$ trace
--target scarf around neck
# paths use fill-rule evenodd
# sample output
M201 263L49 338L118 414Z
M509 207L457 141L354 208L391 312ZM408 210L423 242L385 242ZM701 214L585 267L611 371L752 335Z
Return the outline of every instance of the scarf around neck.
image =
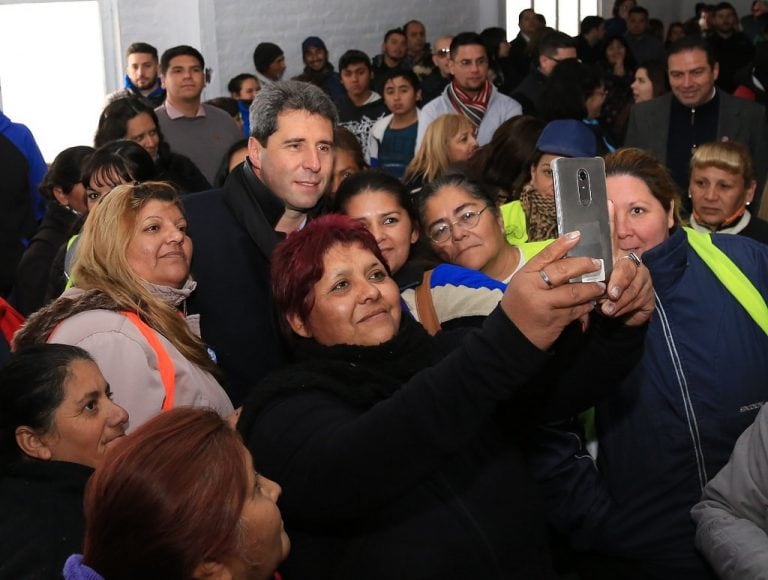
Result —
M523 187L520 196L520 201L524 211L526 219L526 225L529 242L553 239L557 237L557 229L556 208L554 198L542 194L529 183Z
M296 363L269 375L254 388L244 406L237 429L245 435L250 431L259 413L275 398L311 390L320 390L331 394L359 410L366 410L378 402L391 396L416 373L436 363L440 356L433 340L420 325L409 316L403 315L399 331L391 340L376 346L340 345L324 346L311 339L299 338L294 352Z
M455 80L448 84L446 91L449 100L456 111L472 122L475 127L479 127L487 110L493 86L488 79L482 89L476 97L471 97L456 85Z

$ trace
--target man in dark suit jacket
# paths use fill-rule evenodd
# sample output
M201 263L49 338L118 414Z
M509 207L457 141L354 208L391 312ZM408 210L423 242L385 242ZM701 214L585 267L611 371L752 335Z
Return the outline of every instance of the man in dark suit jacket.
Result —
M228 381L225 387L235 407L240 405L250 389L264 376L281 365L285 357L271 301L270 257L275 246L287 233L301 228L316 208L331 179L333 162L333 132L336 121L336 109L326 94L314 85L296 81L274 82L258 94L251 108L251 136L248 143L248 159L230 174L222 189L189 195L183 199L189 222L189 234L195 244L192 272L199 285L190 302L190 308L201 315L201 337L214 351Z
M687 192L690 160L693 150L700 144L711 141L737 141L748 147L752 157L759 192L765 183L768 166L768 131L766 127L764 108L760 105L734 97L714 87L718 74L718 67L706 42L695 37L686 37L672 46L667 59L669 80L672 92L652 100L632 106L625 145L645 149L651 152L662 162L666 164L683 192Z
M540 26L536 13L533 9L528 8L521 11L518 18L519 32L517 36L510 42L510 51L509 58L512 60L520 78L524 77L528 74L532 61L532 57L528 51L528 47L532 36L539 30Z

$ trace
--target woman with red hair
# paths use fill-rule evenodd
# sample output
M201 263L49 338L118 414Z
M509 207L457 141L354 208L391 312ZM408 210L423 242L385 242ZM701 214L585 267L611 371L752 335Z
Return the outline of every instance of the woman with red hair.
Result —
M213 411L186 407L171 410L148 421L109 454L101 467L91 478L86 489L85 504L86 528L83 555L69 557L64 570L66 579L105 578L112 580L144 578L183 579L195 578L270 579L275 577L275 570L288 553L290 546L276 502L281 492L280 486L254 471L251 456L238 435L226 421Z
M596 268L590 258L561 258L578 243L579 233L565 235L528 262L511 280L499 304L478 331L429 335L401 310L400 293L373 235L360 223L345 216L329 215L316 219L281 243L272 256L273 295L284 334L294 342L296 364L264 379L246 401L238 427L265 474L280 481L286 492L281 506L294 544L293 556L286 561L286 576L314 579L471 578L554 578L544 521L534 485L521 458L520 444L534 423L568 415L590 405L595 392L610 388L629 368L642 347L643 327L654 304L648 274L629 260L619 260L608 284L612 298L598 307L625 322L596 317L584 335L581 329L607 286L601 283L569 284L568 280Z

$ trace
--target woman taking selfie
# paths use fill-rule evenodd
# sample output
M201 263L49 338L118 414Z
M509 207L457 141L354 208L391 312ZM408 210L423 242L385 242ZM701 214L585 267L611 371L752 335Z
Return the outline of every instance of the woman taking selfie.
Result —
M653 301L648 274L628 260L620 260L607 287L616 288L614 312L623 322L592 316L586 335L573 322L588 316L606 289L602 283L568 284L569 278L596 268L588 258L559 259L579 240L578 234L564 236L536 256L512 279L501 301L480 330L470 332L460 344L455 333L430 337L401 311L399 290L374 239L364 226L344 216L328 215L314 220L280 244L272 256L273 294L285 335L293 341L297 363L265 379L245 403L238 427L264 474L279 481L286 492L281 507L294 546L284 571L298 578L554 578L537 494L520 455L519 445L532 423L571 413L627 372L637 354ZM606 313L608 302L597 307Z
M638 149L624 149L606 158L607 191L615 209L615 244L622 250L638 253L653 277L656 304L640 364L619 388L596 406L596 424L599 446L596 471L591 459L574 461L580 473L556 472L571 487L566 491L560 488L547 498L552 517L592 551L604 574L588 577L701 579L713 577L701 555L694 549L694 526L689 513L707 483L726 462L739 435L751 423L768 394L768 358L768 309L761 297L768 295L768 247L743 236L702 234L679 226L677 188L666 168L651 155ZM581 453L569 446L576 440L569 433L565 438L564 456L571 461ZM576 512L579 521L561 521Z

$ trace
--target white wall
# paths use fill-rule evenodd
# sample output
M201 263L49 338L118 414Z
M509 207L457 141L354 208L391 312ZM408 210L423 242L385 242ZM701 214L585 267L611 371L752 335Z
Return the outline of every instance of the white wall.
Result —
M285 52L287 65L286 78L298 74L303 67L300 46L303 39L311 35L321 36L326 44L335 67L345 49L357 48L373 56L379 52L385 30L400 26L412 17L424 21L429 41L444 33L454 33L498 25L501 21L499 0L358 0L116 0L118 4L119 28L117 44L121 53L132 42L145 41L157 47L160 52L176 44L190 44L200 49L206 60L206 66L215 69L211 85L206 89L205 98L224 95L228 79L241 72L253 72L252 52L259 42L267 41L277 43Z

